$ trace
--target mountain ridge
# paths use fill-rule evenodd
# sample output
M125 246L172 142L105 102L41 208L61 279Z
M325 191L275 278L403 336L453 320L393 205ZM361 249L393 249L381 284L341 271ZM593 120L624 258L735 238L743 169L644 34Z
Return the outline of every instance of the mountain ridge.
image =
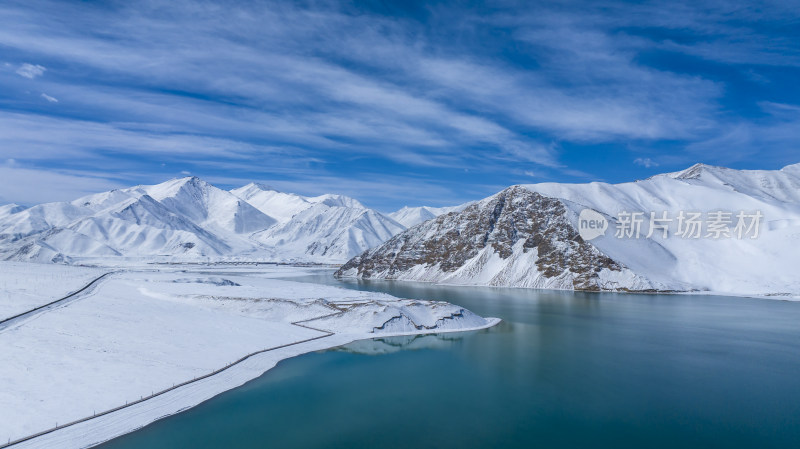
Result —
M800 281L791 268L800 266L800 178L800 163L777 170L737 170L699 164L678 172L657 175L645 180L616 184L596 182L584 184L541 183L512 186L467 208L412 227L381 245L351 259L337 272L338 276L377 279L397 279L459 284L590 290L637 291L702 291L743 294L800 295ZM524 190L555 200L564 207L556 213L561 219L560 231L526 246L515 237L470 230L475 217L486 217L493 198L510 190ZM590 268L602 271L610 264L590 261L588 265L571 255L569 248L576 240L580 214L588 208L607 221L610 230L587 243L622 270L609 270L589 283L572 282ZM706 223L700 238L677 237L677 218L685 212L698 213L706 221L721 211L731 221L727 238L714 238ZM450 266L443 266L425 255L463 250L465 241L486 241L501 237L503 251L491 244L466 253L472 257ZM754 216L756 211L762 217L757 238L733 238L730 234L738 214ZM646 220L636 238L615 235L631 213L640 213ZM531 235L530 222L543 219L538 211L531 209L521 216L506 220L511 228ZM570 262L555 271L538 266L540 258L548 255L551 247L562 248L556 255ZM650 231L651 214L669 218L666 237Z
M27 208L15 205L2 206L0 217L0 259L66 262L87 257L202 258L241 258L275 261L342 262L405 228L387 217L346 196L333 194L308 197L269 190L262 184L252 183L231 191L222 190L197 177L183 177L152 185L141 185L88 195L72 201L46 203ZM273 228L284 230L279 240L268 245L253 237ZM303 221L317 221L313 235L304 235ZM324 248L309 243L318 239ZM288 233L287 229L298 230L295 234ZM305 215L295 218L303 210Z

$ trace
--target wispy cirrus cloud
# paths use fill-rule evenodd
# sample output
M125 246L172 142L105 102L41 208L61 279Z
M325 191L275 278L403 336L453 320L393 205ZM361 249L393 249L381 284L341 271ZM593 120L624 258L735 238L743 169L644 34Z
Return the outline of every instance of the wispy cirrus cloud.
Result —
M799 53L796 33L785 28L797 18L797 10L779 3L737 8L721 2L676 2L669 7L649 2L542 2L533 7L520 3L505 8L449 4L427 5L412 15L387 13L386 9L330 2L304 5L268 1L247 3L170 1L98 4L33 0L5 2L0 8L0 60L8 62L0 74L0 157L19 159L31 169L82 169L110 173L165 166L151 171L152 182L181 170L216 178L265 179L304 186L316 179L338 179L374 189L373 177L395 176L392 182L418 183L421 178L435 179L447 188L435 192L455 198L463 181L492 186L525 181L527 172L549 180L628 179L655 165L629 161L658 160L663 166L693 162L700 150L727 144L732 152L705 151L719 163L753 161L754 148L770 152L776 164L790 157L783 146L794 141L791 120L764 111L760 104L777 101L776 92L783 91L783 105L800 104L798 90L786 90ZM384 201L396 205L401 197L386 192ZM607 158L592 157L597 151L609 154ZM750 89L758 77L760 89Z
M35 204L56 201L70 201L86 195L100 191L123 187L124 183L99 175L95 172L73 173L25 167L15 163L0 164L0 177L3 187L0 191L0 204L12 203Z

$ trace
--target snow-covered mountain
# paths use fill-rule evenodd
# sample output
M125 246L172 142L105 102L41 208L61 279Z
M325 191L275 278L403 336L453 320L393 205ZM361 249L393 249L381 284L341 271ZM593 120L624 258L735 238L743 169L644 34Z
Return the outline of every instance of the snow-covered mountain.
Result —
M698 290L742 294L800 295L800 277L795 273L800 265L800 163L777 170L735 170L698 164L684 171L660 175L641 181L613 185L605 183L573 184L547 183L510 187L455 214L444 215L411 228L346 263L337 274L341 276L400 279L462 284L593 290L666 291ZM581 214L587 208L608 222L606 233L588 241L579 236ZM630 232L635 213L641 213L641 233ZM688 232L689 217L699 218L700 233ZM741 220L744 225L739 231L747 231L750 224L758 224L740 238L736 230ZM715 228L725 228L728 232L717 235Z
M256 183L251 183L240 188L231 190L232 194L246 201L260 211L274 218L280 223L284 223L288 221L296 214L310 207L314 204L306 198L297 194L280 192L262 184Z
M254 249L245 236L250 231L272 225L275 221L240 199L197 178L183 178L152 186L140 186L95 194L69 202L49 203L35 206L0 219L0 258L15 260L63 260L69 257L143 256L176 255L193 256L222 255Z
M340 263L365 250L381 243L393 235L404 230L405 226L349 197L335 194L326 194L314 197L305 197L297 194L280 192L262 184L252 183L230 192L247 201L264 213L276 218L279 224L253 234L252 239L263 245L275 249L285 257L301 260L311 260L323 262Z
M360 210L367 209L362 203L350 197L334 194L325 194L314 197L305 197L297 194L281 192L259 183L252 183L230 191L234 195L246 201L265 214L275 218L281 224L285 224L298 214L318 204L323 204L330 207L345 207Z
M190 219L202 227L208 227L238 234L250 233L270 226L278 222L274 219L233 194L215 187L195 177L174 180L153 186L145 187L141 189L151 197L171 210Z
M311 257L316 260L327 261L344 261L368 248L376 246L405 229L403 225L376 211L367 208L352 198L333 195L325 195L306 199L314 205L298 213L286 222L253 235L254 239L267 246L278 248L283 253L296 258Z
M187 258L210 257L234 257L264 260L289 260L342 262L404 229L401 225L349 198L337 195L325 195L310 198L269 190L257 184L251 184L231 192L220 189L196 177L187 177L149 186L138 186L90 195L74 201L42 204L27 209L14 205L0 207L0 259L13 260L61 261L84 257L179 257Z
M410 207L406 206L401 209L387 215L398 222L407 227L411 227L444 214L461 211L472 203L466 203L458 206L442 207L437 208L425 206L417 207Z
M365 205L354 199L343 195L333 194L324 194L319 196L305 198L310 202L316 204L323 204L330 207L347 207L355 209L366 209Z
M14 214L21 211L25 209L25 207L14 203L4 205L0 206L0 220L6 217L9 215Z

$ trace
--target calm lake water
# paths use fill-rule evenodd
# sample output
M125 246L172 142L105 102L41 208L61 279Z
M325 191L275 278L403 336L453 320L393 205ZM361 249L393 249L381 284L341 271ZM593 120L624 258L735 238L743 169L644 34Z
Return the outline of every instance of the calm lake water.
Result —
M338 281L326 274L295 279L390 293L399 297L444 300L467 307L478 314L503 318L503 323L487 331L408 338L375 339L284 361L261 377L180 414L162 420L101 446L107 449L148 448L398 448L421 447L507 448L800 448L800 303L755 299L706 296L595 294L441 286L381 281Z

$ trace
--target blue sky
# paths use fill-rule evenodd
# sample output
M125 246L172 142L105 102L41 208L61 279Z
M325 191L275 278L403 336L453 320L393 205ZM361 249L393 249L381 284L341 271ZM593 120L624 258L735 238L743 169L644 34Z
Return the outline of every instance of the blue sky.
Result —
M282 2L182 1L60 2L13 0L0 3L0 202L30 203L72 199L81 194L194 174L221 187L235 187L254 180L300 194L344 193L386 212L407 205L447 205L484 197L512 184L543 182L631 181L701 162L738 168L777 169L800 160L800 2L602 2Z

